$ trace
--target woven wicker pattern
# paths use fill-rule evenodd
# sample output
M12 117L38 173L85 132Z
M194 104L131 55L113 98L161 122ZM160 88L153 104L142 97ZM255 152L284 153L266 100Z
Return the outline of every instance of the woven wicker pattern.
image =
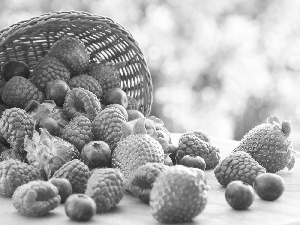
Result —
M140 101L141 105L140 109L144 115L149 116L153 99L153 89L152 82L148 67L143 55L137 43L130 32L110 18L97 15L93 15L85 12L71 11L66 12L54 12L41 15L12 25L0 31L0 66L11 60L17 60L27 63L32 71L38 59L45 56L53 43L63 36L71 36L76 37L83 41L91 55L91 61L98 61L105 60L113 63L127 61L126 66L119 69L122 81L121 86L124 91L129 95Z

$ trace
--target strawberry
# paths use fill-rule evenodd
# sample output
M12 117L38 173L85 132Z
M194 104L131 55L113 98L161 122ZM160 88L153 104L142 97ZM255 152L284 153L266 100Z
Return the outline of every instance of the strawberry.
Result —
M243 151L249 153L257 162L265 168L267 172L274 173L283 169L288 166L293 157L292 154L293 147L291 141L289 140L289 136L291 132L291 125L290 121L281 121L277 115L273 115L267 119L267 122L259 125L255 127L246 134L242 139L239 145L232 152Z
M40 128L40 134L34 129L31 140L26 134L24 141L24 149L27 153L26 157L29 163L33 164L43 170L46 174L46 179L49 179L54 170L57 170L61 165L74 159L79 157L80 154L76 147L70 143L60 138L55 136L51 136L49 132L44 128Z
M150 196L150 207L153 217L160 222L167 223L176 223L189 222L203 211L207 203L207 183L205 175L203 171L195 168L189 168L181 165L177 165L168 168L160 173L160 174L155 181Z
M164 151L160 143L147 133L145 125L145 118L141 118L135 123L133 128L132 133L125 137L120 140L117 146L114 150L112 154L112 166L119 169L123 173L125 178L126 188L129 188L128 184L129 185L131 174L141 166L149 162L164 163Z

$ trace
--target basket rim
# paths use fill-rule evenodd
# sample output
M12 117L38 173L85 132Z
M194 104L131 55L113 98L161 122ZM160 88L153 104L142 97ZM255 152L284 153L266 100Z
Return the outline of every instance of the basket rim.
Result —
M110 29L117 33L121 36L126 38L138 45L138 44L129 30L128 30L123 26L109 17L96 14L92 14L84 11L57 11L53 12L50 12L42 14L39 16L32 17L28 19L20 21L4 28L0 29L0 47L12 36L16 35L16 33L22 33L23 29L25 33L27 28L34 28L35 26L39 27L44 24L48 22L52 22L61 20L64 21L77 21L81 18L87 20L85 19L90 19L89 23L94 23L99 25L106 26ZM137 50L139 49L134 49Z
M72 25L80 24L80 26L85 23L90 25L91 24L102 28L107 29L116 34L126 42L132 49L140 60L143 65L143 72L142 74L146 77L144 81L145 83L144 91L148 93L147 101L145 101L144 108L145 113L149 115L151 111L151 106L153 102L153 89L152 78L145 58L137 42L134 38L132 34L126 28L109 17L90 13L82 11L56 11L52 12L49 12L24 20L18 22L11 25L0 30L0 52L5 51L6 46L14 45L13 43L17 40L22 42L21 35L32 35L33 38L38 32L35 31L43 31L43 26L47 25L51 23L60 23L58 22L66 23L66 28L68 24ZM87 31L92 26L87 26Z

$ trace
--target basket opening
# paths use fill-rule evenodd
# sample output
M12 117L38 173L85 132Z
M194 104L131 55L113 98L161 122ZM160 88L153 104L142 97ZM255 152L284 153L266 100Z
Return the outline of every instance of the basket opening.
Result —
M99 62L103 60L116 63L126 61L125 67L119 69L122 82L121 87L127 94L135 98L141 102L141 109L145 116L150 114L152 102L152 80L146 62L138 45L130 33L123 27L109 18L81 12L55 12L42 15L13 25L0 31L0 66L2 67L6 62L14 60L21 61L27 64L32 72L38 60L46 55L51 47L56 41L65 36L70 36L78 38L84 43L91 56L90 60L94 62Z

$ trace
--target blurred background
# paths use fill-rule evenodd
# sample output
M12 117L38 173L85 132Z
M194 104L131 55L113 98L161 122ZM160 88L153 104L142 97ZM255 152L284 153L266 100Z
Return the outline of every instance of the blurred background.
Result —
M277 113L282 120L291 120L293 128L291 139L296 149L300 147L299 137L300 129L300 1L294 0L213 0L207 1L201 0L74 0L0 0L0 29L29 18L53 11L61 11L78 10L109 17L121 24L130 31L140 46L146 59L153 80L154 92L154 99L151 114L160 118L164 121L166 127L172 132L184 132L195 129L202 130L215 137L239 140L253 127L265 121L267 117Z

